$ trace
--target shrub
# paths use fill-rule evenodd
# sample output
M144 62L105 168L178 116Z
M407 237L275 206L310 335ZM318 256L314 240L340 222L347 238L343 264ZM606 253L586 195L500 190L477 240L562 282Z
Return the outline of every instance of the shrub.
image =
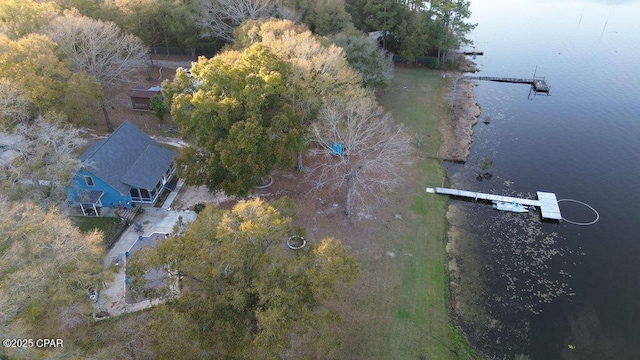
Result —
M161 123L164 119L164 116L168 113L168 109L161 94L155 94L151 99L151 108L155 115Z
M196 214L199 214L206 206L206 204L204 203L198 203L194 205L193 210Z

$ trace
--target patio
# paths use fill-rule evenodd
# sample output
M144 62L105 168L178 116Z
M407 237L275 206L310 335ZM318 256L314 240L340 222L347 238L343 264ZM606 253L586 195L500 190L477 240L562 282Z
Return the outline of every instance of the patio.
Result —
M174 226L181 216L183 224L188 224L195 220L197 214L192 211L183 211L169 210L162 208L144 207L144 213L140 214L134 219L135 223L141 224L143 228L143 233L137 233L134 226L130 226L122 235L120 239L111 249L105 258L105 268L114 265L118 268L112 283L104 283L96 303L97 311L107 311L111 317L124 313L141 310L160 303L162 299L148 299L134 303L127 302L126 279L126 267L127 253L130 255L147 246L153 246L167 234L172 234ZM152 269L147 275L153 285L153 279L159 279L162 274L154 274Z

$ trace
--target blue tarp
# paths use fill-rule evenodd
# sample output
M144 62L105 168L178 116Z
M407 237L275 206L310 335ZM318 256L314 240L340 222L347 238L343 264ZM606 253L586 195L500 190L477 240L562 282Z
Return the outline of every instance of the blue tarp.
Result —
M343 147L342 143L335 143L332 145L333 153L336 155L342 155L343 151Z

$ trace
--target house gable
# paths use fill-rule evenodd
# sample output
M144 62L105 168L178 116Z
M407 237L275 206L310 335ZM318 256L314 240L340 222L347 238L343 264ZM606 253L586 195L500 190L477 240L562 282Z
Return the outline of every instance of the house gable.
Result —
M92 204L99 200L101 206L113 207L131 205L131 198L129 192L121 193L102 180L90 171L80 170L73 179L68 189L68 200L72 203ZM90 177L93 182L93 186L88 185L86 178ZM95 199L97 191L102 193L98 199Z

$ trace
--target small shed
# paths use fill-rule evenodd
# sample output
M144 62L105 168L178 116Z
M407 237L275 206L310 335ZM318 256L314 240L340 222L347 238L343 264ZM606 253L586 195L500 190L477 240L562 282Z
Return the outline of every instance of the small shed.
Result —
M160 94L160 87L154 87L147 89L131 89L129 92L129 97L131 98L132 106L134 110L151 110L151 98L157 94Z

